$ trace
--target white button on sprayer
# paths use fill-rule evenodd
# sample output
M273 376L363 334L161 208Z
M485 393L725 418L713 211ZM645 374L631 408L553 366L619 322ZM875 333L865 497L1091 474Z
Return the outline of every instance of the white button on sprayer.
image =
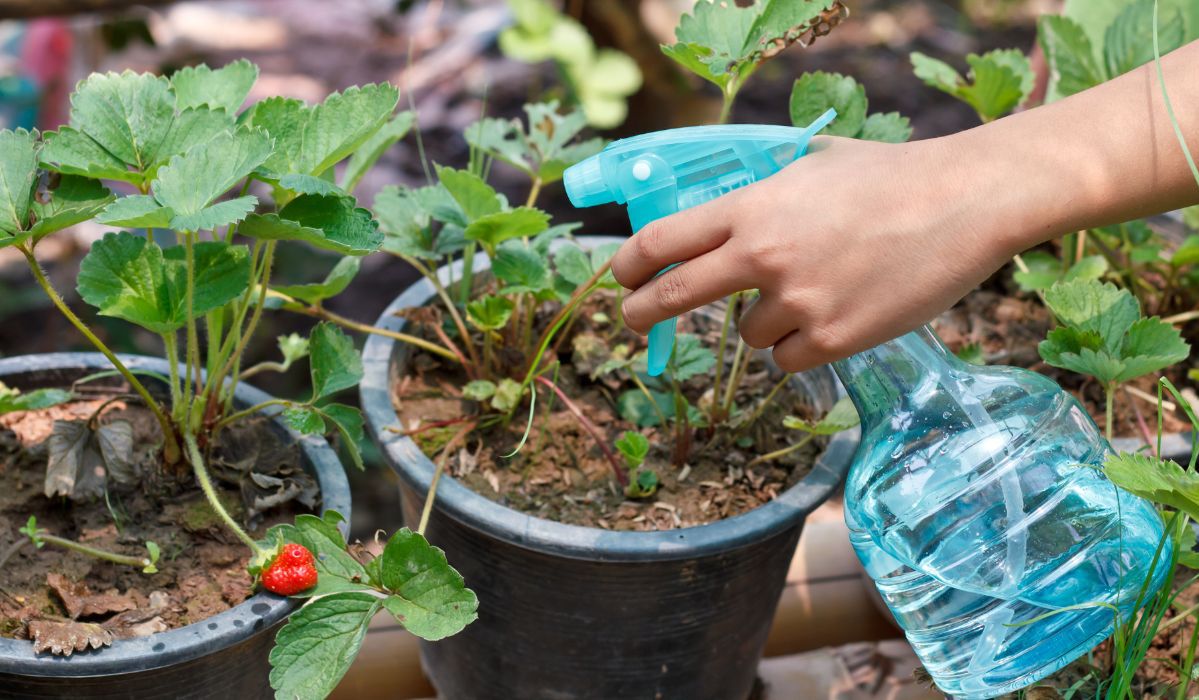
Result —
M652 168L649 162L645 160L640 160L632 165L632 176L638 181L645 181L651 176Z

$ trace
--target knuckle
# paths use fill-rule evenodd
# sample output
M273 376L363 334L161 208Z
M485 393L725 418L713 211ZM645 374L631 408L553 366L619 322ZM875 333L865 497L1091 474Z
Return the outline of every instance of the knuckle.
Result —
M834 358L840 356L846 346L844 340L836 330L827 324L818 324L811 328L806 342L814 354L822 358Z
M691 286L684 275L680 272L672 272L660 277L655 287L656 302L664 309L671 312L681 312L689 308Z
M644 259L655 259L661 250L661 224L656 221L648 224L635 234L633 238L634 244L634 248L638 256Z

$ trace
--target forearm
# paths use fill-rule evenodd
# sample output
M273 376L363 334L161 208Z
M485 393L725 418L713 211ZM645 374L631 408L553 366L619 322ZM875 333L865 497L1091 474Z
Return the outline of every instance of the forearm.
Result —
M980 225L993 227L992 236L1011 254L1070 231L1110 224L1199 203L1199 191L1168 115L1155 67L1152 63L1083 93L947 138L955 168L977 168L977 175L960 179L957 187L972 188ZM1199 44L1194 42L1162 58L1164 76L1179 125L1193 150L1199 145Z

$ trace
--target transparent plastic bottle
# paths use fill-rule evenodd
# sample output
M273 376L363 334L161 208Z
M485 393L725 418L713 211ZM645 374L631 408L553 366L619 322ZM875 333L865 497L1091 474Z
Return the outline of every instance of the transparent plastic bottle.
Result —
M951 354L927 326L833 365L862 418L862 439L846 484L846 518L854 548L931 676L942 690L960 699L988 698L1031 684L1075 660L1112 632L1116 616L1107 603L1129 614L1151 568L1163 531L1163 523L1151 504L1116 488L1099 469L1110 448L1083 408L1051 380L1033 372L1008 367L968 365ZM1151 591L1161 586L1166 567L1157 566Z

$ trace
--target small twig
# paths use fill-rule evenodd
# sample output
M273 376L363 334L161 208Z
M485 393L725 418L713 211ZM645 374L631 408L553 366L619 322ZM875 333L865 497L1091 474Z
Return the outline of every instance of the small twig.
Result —
M1199 319L1199 310L1195 310L1177 314L1161 319L1165 323L1175 325L1188 322L1194 320Z
M777 394L791 379L791 374L785 374L774 386L763 400L759 404L751 415L742 426L742 430L748 430L761 416L774 399Z
M1126 391L1133 396L1156 406L1158 401L1157 397L1135 387L1129 386L1125 386ZM1164 399L1161 403L1163 409L1169 411L1176 411L1178 408L1177 404Z
M13 543L0 557L0 570L2 570L9 560L19 552L25 545L29 543L28 539L22 537Z
M761 455L753 459L746 464L746 469L761 463L777 460L800 449L810 442L815 437L814 434L808 434L798 442L785 448Z
M410 437L432 430L459 424L472 420L473 419L465 417L455 418L455 419L436 421L425 423L414 429L405 429L393 426L386 427L388 431Z
M474 428L475 424L471 423L460 430L449 440L443 448L438 458L433 476L424 503L417 531L419 535L424 535L432 509L438 484L445 467L452 452Z
M536 376L533 380L543 384L552 390L576 418L582 426L590 435L599 447L612 467L618 482L622 487L627 486L628 480L621 463L599 433L597 427L587 418L576 404L553 382L542 376Z

